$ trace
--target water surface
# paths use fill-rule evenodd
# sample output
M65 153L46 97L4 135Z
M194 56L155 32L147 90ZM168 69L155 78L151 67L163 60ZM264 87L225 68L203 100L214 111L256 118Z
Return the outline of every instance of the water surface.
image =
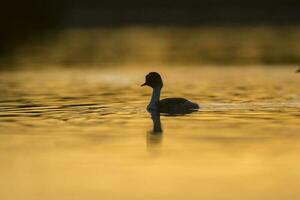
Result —
M0 199L25 199L36 200L68 199L72 200L91 199L215 199L300 199L300 164L299 160L300 148L300 75L294 73L292 68L250 66L237 68L231 67L224 68L199 66L187 68L175 67L171 68L163 67L142 68L133 66L102 69L76 70L59 69L55 70L1 72L0 77ZM201 111L182 116L160 115L163 133L155 133L151 116L145 109L150 97L151 89L140 87L146 73L153 70L161 72L165 82L162 97L183 96L201 104Z
M234 63L239 65L263 63L268 64L280 64L284 63L293 64L300 62L300 26L271 27L265 26L240 26L228 27L224 26L190 27L181 28L160 26L154 27L132 26L134 27L110 28L68 28L58 31L49 32L47 36L30 40L25 44L18 46L13 53L12 58L16 66L20 68L28 67L29 68L48 68L54 65L73 67L84 64L86 67L95 66L103 66L103 64L118 65L137 63L157 65L155 64L166 65L190 65L209 64L230 65ZM2 63L0 61L0 67L7 68Z

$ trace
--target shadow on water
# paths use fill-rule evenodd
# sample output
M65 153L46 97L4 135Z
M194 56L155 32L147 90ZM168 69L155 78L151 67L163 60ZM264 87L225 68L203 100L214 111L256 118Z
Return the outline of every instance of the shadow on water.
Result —
M162 143L163 130L162 130L160 117L160 113L156 111L152 111L151 113L150 111L152 122L153 122L153 126L152 130L148 131L147 134L147 138L146 136L147 142L147 146L148 150L152 150L157 147L159 147Z
M152 130L148 131L147 134L147 146L148 150L151 150L162 145L163 133L163 131L160 117L161 115L161 113L156 111L153 111L149 112L151 115L151 117L153 124ZM184 112L177 113L171 112L173 113L163 113L166 114L165 116L173 117L187 115L185 114L190 114L194 112L196 112L196 110L189 110L189 111L182 113Z

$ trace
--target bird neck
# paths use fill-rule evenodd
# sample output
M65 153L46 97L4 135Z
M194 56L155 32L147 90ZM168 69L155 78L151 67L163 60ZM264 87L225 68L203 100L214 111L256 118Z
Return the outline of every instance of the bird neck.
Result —
M156 108L156 106L160 99L161 87L155 87L157 88L153 88L153 90L151 100L148 106L147 107L148 110L155 110Z

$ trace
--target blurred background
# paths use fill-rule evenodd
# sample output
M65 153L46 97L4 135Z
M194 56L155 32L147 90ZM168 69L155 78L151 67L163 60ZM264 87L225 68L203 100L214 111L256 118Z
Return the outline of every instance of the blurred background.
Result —
M192 0L139 1L135 0L120 1L74 0L51 0L40 1L36 0L18 1L13 0L2 3L0 15L1 28L0 35L0 69L60 67L97 67L115 65L126 65L139 64L150 65L154 64L173 65L193 65L210 64L235 65L274 64L278 65L297 64L300 60L300 2L296 0L205 0L200 1Z

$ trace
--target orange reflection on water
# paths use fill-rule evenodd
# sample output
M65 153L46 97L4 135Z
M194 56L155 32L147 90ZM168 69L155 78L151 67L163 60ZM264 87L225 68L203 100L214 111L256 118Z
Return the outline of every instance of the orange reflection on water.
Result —
M114 199L223 199L300 199L298 189L300 185L299 155L300 151L299 124L300 99L299 92L300 79L290 67L282 68L259 67L243 68L219 68L213 67L169 68L159 66L154 68L114 68L102 70L92 70L24 71L5 72L0 75L0 132L0 195L1 199ZM160 118L151 119L151 114L146 112L145 108L149 100L150 90L138 87L149 70L159 70L165 80L162 97L183 96L200 103L201 111L182 116L173 116L161 115ZM158 131L160 121L163 132Z

